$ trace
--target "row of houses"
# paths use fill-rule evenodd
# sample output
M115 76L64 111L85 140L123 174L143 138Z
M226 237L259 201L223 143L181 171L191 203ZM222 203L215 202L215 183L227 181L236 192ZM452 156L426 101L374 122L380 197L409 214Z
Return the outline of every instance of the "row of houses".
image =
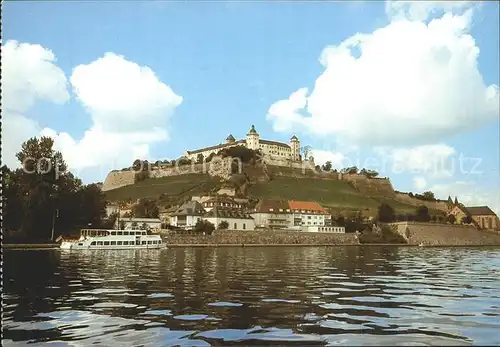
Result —
M217 227L223 221L227 222L229 230L251 231L257 229L267 229L312 232L324 232L345 233L345 227L332 225L331 214L317 202L274 200L261 200L254 208L248 209L243 202L227 196L206 197L196 197L176 208L162 211L161 217L165 223L176 227L188 230L193 229L200 220L207 220ZM120 218L127 228L140 227L145 223L151 228L158 228L161 223L161 219L153 219L148 223L145 219L131 218Z

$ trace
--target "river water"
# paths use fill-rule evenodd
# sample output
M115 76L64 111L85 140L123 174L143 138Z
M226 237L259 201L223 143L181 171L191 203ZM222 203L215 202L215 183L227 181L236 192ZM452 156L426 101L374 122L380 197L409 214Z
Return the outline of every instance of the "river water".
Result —
M4 251L3 328L3 346L45 345L48 341L57 346L87 346L94 344L109 346L145 346L280 345L314 346L333 345L490 345L500 344L500 248L310 247L293 247L235 248L179 248L149 251L86 251L74 252L54 250Z

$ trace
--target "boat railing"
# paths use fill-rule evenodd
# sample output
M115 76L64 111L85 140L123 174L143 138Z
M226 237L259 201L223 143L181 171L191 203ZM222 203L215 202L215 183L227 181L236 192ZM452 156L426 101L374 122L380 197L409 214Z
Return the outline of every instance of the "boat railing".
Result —
M85 238L87 237L91 237L106 236L110 235L110 230L106 229L81 229L81 236Z

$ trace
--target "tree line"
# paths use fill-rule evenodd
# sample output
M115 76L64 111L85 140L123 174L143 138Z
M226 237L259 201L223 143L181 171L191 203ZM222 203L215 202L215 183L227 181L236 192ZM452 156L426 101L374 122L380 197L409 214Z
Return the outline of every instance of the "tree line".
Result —
M34 137L23 143L20 150L16 155L22 167L14 169L9 168L5 165L1 167L3 191L2 201L3 205L3 229L5 233L6 242L13 240L17 242L44 242L61 235L67 235L85 227L112 227L113 220L106 220L106 198L97 184L83 184L81 179L69 172L61 153L53 148L53 139L46 137L38 138Z

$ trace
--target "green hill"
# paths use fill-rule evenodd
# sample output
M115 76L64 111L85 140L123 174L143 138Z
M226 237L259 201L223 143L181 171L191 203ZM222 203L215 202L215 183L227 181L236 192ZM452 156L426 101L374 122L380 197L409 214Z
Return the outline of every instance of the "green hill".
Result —
M260 199L265 198L271 198L293 200L316 201L335 212L354 211L361 211L366 215L376 215L378 207L381 203L386 203L392 206L397 214L414 213L416 207L394 199L394 191L385 189L373 190L366 192L357 189L349 182L342 180L317 178L309 174L300 176L299 172L279 172L283 175L276 175L276 168L270 170L270 177L261 170L255 167L247 167L242 175L235 175L231 181L236 184L246 186L245 192L247 197ZM170 176L159 178L150 178L132 185L122 187L105 192L108 201L118 201L135 200L142 197L156 199L173 204L179 203L192 195L201 195L213 192L222 186L223 180L204 174L188 174L177 176ZM439 212L431 210L430 214L439 214ZM292 173L294 177L285 176Z
M139 198L158 198L163 195L169 197L171 201L181 200L189 196L197 195L209 192L218 187L222 184L220 179L212 177L207 174L185 174L185 175L161 177L162 178L149 178L134 184L122 187L104 192L107 200L112 201L118 201L135 200Z

